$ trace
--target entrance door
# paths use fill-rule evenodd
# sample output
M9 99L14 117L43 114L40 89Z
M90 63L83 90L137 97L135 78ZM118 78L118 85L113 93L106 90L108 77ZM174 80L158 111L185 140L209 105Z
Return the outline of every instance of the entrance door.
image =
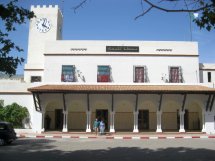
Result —
M104 109L100 110L102 109L97 109L96 112L96 117L99 121L103 120L105 124L105 129L106 129L110 128L108 126L108 110L102 110Z
M138 124L139 130L148 130L149 128L149 110L139 110L138 119Z
M61 109L55 109L55 129L63 129L63 110Z

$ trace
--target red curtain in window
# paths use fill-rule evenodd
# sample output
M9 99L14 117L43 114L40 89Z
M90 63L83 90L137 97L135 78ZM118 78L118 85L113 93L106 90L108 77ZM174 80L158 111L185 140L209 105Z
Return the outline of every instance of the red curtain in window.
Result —
M144 67L136 67L135 70L135 82L144 82Z
M97 81L98 82L110 82L110 66L98 66Z
M98 80L96 81L101 82L109 82L109 75L98 75Z

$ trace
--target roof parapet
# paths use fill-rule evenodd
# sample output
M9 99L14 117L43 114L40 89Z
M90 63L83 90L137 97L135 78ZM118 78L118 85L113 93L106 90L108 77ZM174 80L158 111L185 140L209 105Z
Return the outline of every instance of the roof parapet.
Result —
M34 9L35 9L38 8L36 9L41 8L58 8L58 5L31 5L31 10Z

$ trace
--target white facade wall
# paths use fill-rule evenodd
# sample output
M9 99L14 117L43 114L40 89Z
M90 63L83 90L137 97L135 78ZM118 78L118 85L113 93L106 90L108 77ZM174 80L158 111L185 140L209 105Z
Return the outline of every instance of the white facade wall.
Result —
M29 128L35 131L39 130L42 127L36 127L39 125L37 125L39 121L36 121L42 117L35 117L37 116L37 112L35 110L32 94L30 93L0 93L0 100L3 100L4 102L4 106L11 105L9 104L16 103L22 106L27 108L29 112L30 116L29 115L30 121L31 122L26 122L25 127L28 128Z
M58 22L58 15L60 11L59 10L57 6L41 7L37 6L39 7L31 7L31 11L32 11L38 16L30 20L29 33L29 37L28 54L28 58L26 66L31 65L41 64L41 67L43 67L44 60L43 57L45 42L49 40L58 40L59 38L58 36L57 38ZM37 29L36 20L37 22L39 18L44 18L44 17L48 18L51 24L51 28L49 32L45 33L40 33Z
M34 85L32 84L21 82L17 82L16 80L14 81L5 82L1 81L0 86L0 100L3 100L5 106L9 105L13 103L16 103L22 106L27 108L29 112L30 116L29 115L30 121L30 122L25 124L25 128L29 128L32 129L33 132L41 132L41 128L42 122L41 117L41 113L36 111L35 108L35 107L32 94L26 90L29 88Z
M97 55L106 53L109 54L113 55L115 54L119 54L119 52L106 52L106 46L138 46L139 48L139 53L137 52L121 52L121 54L142 54L163 55L172 55L193 56L198 56L198 44L197 42L175 41L129 41L117 40L113 41L103 40L61 40L57 41L47 41L45 47L45 54L97 54Z
M29 28L28 49L27 62L25 65L25 70L24 79L26 82L30 82L30 76L43 76L42 73L37 71L42 71L44 68L44 53L46 41L54 40L58 40L62 39L62 15L58 7L59 6L47 6L43 5L45 6L33 6L31 7L31 11L35 12L36 17L31 19L30 22ZM46 33L42 33L38 31L36 23L41 18L47 18L51 25L51 29L47 32Z
M199 67L200 65L199 71L200 69L200 82L203 83L207 83L214 88L215 78L215 64L200 63ZM211 79L209 83L208 77L208 73L211 73Z
M148 84L149 83L162 83L166 81L161 78L169 80L169 75L168 66L180 66L182 69L184 83L199 83L199 71L198 48L196 42L171 42L135 41L73 41L68 41L62 40L60 41L51 41L47 42L45 47L44 82L60 82L61 73L62 65L75 65L77 71L81 72L87 82L93 83L97 82L97 65L109 65L111 68L112 78L113 78L112 82L119 83L133 83L134 71L134 66L146 66L149 80ZM135 46L139 47L139 52L109 52L105 50L107 46Z
M205 83L214 84L215 82L215 71L209 70L200 70L200 72L202 76L201 75L202 81L201 83ZM208 72L212 73L211 74L211 82L208 81Z
M209 134L215 134L215 111L213 106L213 110L210 112L206 112L205 115L205 125L206 133Z
M164 80L162 80L162 76L169 80L168 66L181 66L183 73L184 83L192 83L194 84L199 82L198 74L199 76L198 69L198 58L180 57L164 57L160 56L156 57L152 56L85 56L75 55L73 56L46 56L45 59L44 82L60 82L61 80L62 65L75 65L76 71L80 71L85 78L86 82L93 83L97 82L97 65L108 65L111 67L112 81L114 83L133 83L134 79L134 66L146 66L148 74L149 82L147 83L164 83Z
M87 82L93 83L97 82L97 65L109 65L111 68L112 82L117 83L132 83L134 78L134 66L146 66L149 80L148 84L149 83L164 83L164 79L163 81L161 77L165 77L165 79L169 79L169 72L168 70L169 66L180 66L182 69L184 83L194 83L194 84L199 82L199 74L198 65L199 67L198 57L166 56L143 56L145 55L137 56L130 56L125 54L125 56L107 55L90 55L92 56L77 54L79 55L61 55L63 56L46 55L45 59L44 82L60 82L61 80L62 65L75 65L76 71L81 72Z

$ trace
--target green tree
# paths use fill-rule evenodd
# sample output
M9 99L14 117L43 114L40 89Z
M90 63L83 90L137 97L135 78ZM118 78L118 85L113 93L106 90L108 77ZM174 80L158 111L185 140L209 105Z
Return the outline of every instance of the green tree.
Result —
M5 106L6 107L0 108L0 117L2 121L12 122L10 123L12 123L14 127L18 127L18 128L22 127L22 123L23 119L27 117L29 114L29 113L26 107L23 107L17 104L18 103L13 103L13 104Z
M1 73L5 73L11 75L15 75L18 64L24 63L24 59L21 57L15 57L11 55L11 51L18 52L23 52L23 49L22 49L13 42L9 37L9 33L16 30L15 25L19 25L27 22L26 21L26 20L34 17L34 13L28 10L18 6L15 4L19 1L17 0L13 0L6 4L3 4L3 2L0 2L0 23L3 24L1 29L0 27L0 71Z

